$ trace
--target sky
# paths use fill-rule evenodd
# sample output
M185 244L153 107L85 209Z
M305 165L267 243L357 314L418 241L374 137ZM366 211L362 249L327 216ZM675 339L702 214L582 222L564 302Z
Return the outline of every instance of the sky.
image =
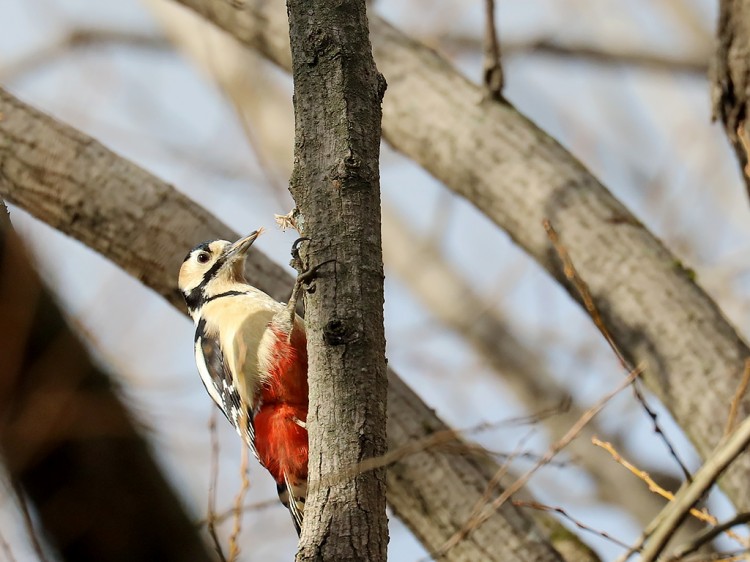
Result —
M284 189L272 189L245 132L261 125L241 122L227 99L186 56L167 49L104 44L88 49L61 50L55 46L72 30L103 29L160 37L160 26L146 4L133 0L4 0L3 19L8 23L0 37L0 84L25 101L73 125L175 186L241 233L264 226L273 232L259 242L261 249L283 265L295 235L273 230L273 214L287 212L293 203ZM690 72L677 73L513 51L504 60L508 99L585 163L603 183L689 265L742 333L748 331L748 206L733 158L719 126L711 125L706 76ZM199 515L206 512L210 458L208 425L213 409L192 363L192 324L181 314L99 256L11 206L11 218L33 252L44 277L87 336L93 353L122 384L128 403L147 426L155 454L187 504ZM412 162L383 145L381 181L384 203L421 235L435 241L447 262L511 324L522 342L538 352L552 373L586 406L616 385L622 372L587 318L555 282L470 204L452 195ZM503 0L496 13L504 45L517 46L540 40L695 60L708 55L716 17L715 2L550 0ZM448 424L461 429L525 414L496 373L457 335L439 324L386 264L386 323L389 363ZM483 28L483 1L378 0L374 9L400 28L434 46L475 82L481 75L481 57L462 47L460 39L479 40ZM546 469L530 485L540 500L567 507L576 517L629 543L638 535L640 525L614 506L596 503L589 479L573 466ZM286 512L277 506L250 513L243 528L243 560L290 560L297 542ZM607 408L603 425L630 443L627 453L645 466L675 473L676 468L652 433L646 416L624 397ZM220 418L221 459L220 510L230 506L238 485L239 444L231 428ZM34 559L6 486L0 501L0 525L18 560ZM390 559L398 562L418 560L425 552L396 518L391 517ZM530 429L502 427L470 436L492 451L511 451ZM272 481L256 463L251 468L250 503L276 497ZM291 112L291 79L262 64L257 71L282 94ZM666 420L669 435L695 469L698 460L677 428ZM608 560L620 550L600 537L583 535ZM527 445L540 454L549 443L542 429L529 436ZM718 514L728 513L718 493L711 501Z

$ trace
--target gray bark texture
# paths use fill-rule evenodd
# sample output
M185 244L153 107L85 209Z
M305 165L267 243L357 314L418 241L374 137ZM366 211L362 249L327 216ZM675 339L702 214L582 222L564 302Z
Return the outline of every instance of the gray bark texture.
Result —
M482 102L482 88L470 83L435 52L411 40L377 16L370 17L370 29L375 58L390 87L383 108L383 136L395 148L412 158L450 189L470 201L561 282L576 300L580 300L575 289L565 280L559 260L546 235L541 221L550 220L586 283L612 337L632 363L645 365L645 383L670 411L705 459L722 436L727 412L750 351L710 297L694 282L694 275L573 156L509 104ZM178 0L283 67L289 69L288 47L278 42L285 29L284 13L273 3L250 0L239 6L227 0ZM719 483L739 509L750 509L750 488L746 484L750 456L743 456L732 465ZM740 415L748 414L750 397L741 403Z
M311 266L335 259L316 283L316 291L305 296L308 357L309 411L307 421L309 440L308 491L304 521L297 561L386 561L388 538L385 468L361 472L353 469L366 460L384 455L387 449L386 432L387 387L383 314L384 293L380 227L379 155L381 132L381 103L385 86L372 57L365 0L287 0L294 86L295 138L295 165L289 188L297 204L299 233L311 239L306 258Z
M399 278L439 321L460 335L492 368L531 413L563 402L571 406L554 416L545 416L541 421L552 440L558 439L583 413L584 408L571 401L570 392L555 380L536 352L518 339L499 311L483 296L476 294L469 281L446 262L433 241L423 238L408 225L408 217L400 218L395 210L384 207L382 214L382 237L385 268L389 275ZM279 85L271 83L257 51L248 49L201 17L169 0L145 0L177 48L215 81L232 101L236 111L249 125L255 138L254 149L271 184L276 188L276 178L291 176L294 126L293 112L287 115L287 100L279 97ZM596 482L595 498L608 503L616 503L645 526L663 508L663 500L651 492L636 478L623 479L624 472L612 470L612 459L591 446L591 436L596 435L613 444L618 451L627 452L627 448L618 435L606 430L595 418L568 447L568 451ZM651 475L668 489L679 489L680 480L646 466ZM688 538L700 530L700 522L691 518L680 530ZM207 57L205 52L222 52L221 59ZM475 38L475 50L481 47Z
M235 240L239 235L171 186L111 152L93 139L28 106L0 89L0 181L0 194L44 222L86 244L153 289L182 312L186 312L175 279L186 250L200 241L218 238ZM473 458L439 448L427 448L391 464L387 473L388 500L396 513L430 551L437 550L463 525L499 467L496 462L483 456ZM477 560L518 562L535 561L544 562L564 559L547 543L548 534L570 562L597 559L578 539L548 517L539 518L550 529L548 533L537 527L529 516L506 503L493 517L448 553L446 560L466 562ZM387 415L389 452L399 451L446 427L391 370ZM282 301L288 298L293 278L256 249L248 259L247 278L257 287Z
M0 325L0 453L12 482L33 506L47 538L63 560L81 562L151 560L199 562L212 560L195 526L159 470L137 426L121 402L108 376L93 364L84 347L66 323L54 301L41 284L9 222L4 205L0 199L0 310L4 311ZM4 184L5 158L0 155L0 184Z
M717 46L710 69L713 118L721 120L728 138L735 151L740 167L740 172L750 197L750 175L748 171L750 144L750 128L746 122L750 100L750 0L721 0L718 5L720 10L717 33Z

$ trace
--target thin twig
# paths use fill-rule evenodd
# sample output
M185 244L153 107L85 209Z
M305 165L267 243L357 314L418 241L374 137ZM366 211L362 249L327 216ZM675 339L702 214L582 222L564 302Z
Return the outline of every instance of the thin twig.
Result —
M654 481L647 472L641 470L621 456L609 442L603 442L595 437L591 439L593 444L608 451L615 461L647 484L649 490L669 501L673 501L675 496L672 492L663 488ZM689 511L695 518L711 525L718 525L718 520L705 509L698 509L694 507ZM728 529L727 535L744 547L750 546L748 540Z
M210 480L208 494L208 502L206 522L208 532L214 544L214 546L221 562L227 562L216 531L216 524L218 521L216 515L216 497L218 484L220 443L219 442L216 422L218 410L213 407L209 424L209 428L211 447Z
M500 45L495 20L495 0L485 0L485 6L486 10L485 19L484 65L484 81L487 92L489 98L495 101L502 101L503 97L502 92L504 84L504 76L501 61Z
M499 487L503 477L506 475L512 462L520 452L527 439L532 435L530 433L520 440L517 446L511 454L499 468L488 483L483 494L475 504L469 516L470 521L475 519L480 516L483 508L490 502L493 492Z
M745 122L744 120L740 122L737 128L737 136L744 151L746 164L743 169L743 171L747 177L750 177L750 140L747 131L745 127Z
M242 508L243 513L246 513L282 506L277 497L272 499L266 500L244 505ZM235 506L232 506L231 508L215 515L214 520L214 524L220 524L235 515ZM209 524L207 520L202 520L198 522L198 527Z
M566 433L562 438L553 444L538 462L511 485L476 517L467 521L443 546L434 553L434 557L438 558L444 555L452 548L488 519L514 494L524 486L537 470L546 464L576 437L581 430L611 399L634 381L640 374L643 368L639 367L629 374L624 381L585 412L581 417Z
M88 28L72 29L65 35L19 59L10 62L0 67L0 75L4 81L16 79L52 62L59 57L69 54L75 50L104 45L113 45L157 51L166 51L175 49L164 35L127 30Z
M612 536L604 531L598 530L583 523L573 517L564 509L560 507L546 505L532 501L523 501L515 500L511 503L518 507L525 507L547 512L552 512L557 513L571 522L577 527L583 530L599 536L615 544L624 548L629 548L628 544Z
M230 536L228 562L234 562L238 559L240 552L238 541L241 529L244 501L245 496L250 484L248 476L249 452L249 448L243 440L241 443L241 462L240 466L241 482L241 486L235 498L234 515L234 523L232 532ZM246 411L240 418L239 423L239 427L246 427L248 422Z
M368 458L353 466L323 476L322 481L325 485L331 486L362 473L391 465L411 455L430 449L444 448L446 446L457 442L461 448L461 453L467 453L477 448L486 453L484 448L465 443L461 440L462 434L473 434L505 426L513 426L538 423L542 419L560 411L561 406L546 409L532 415L512 418L490 423L483 422L462 430L450 429L436 431L421 438L407 443L380 456ZM308 482L308 495L313 487L321 484Z
M718 445L695 475L692 483L682 488L676 495L674 501L667 505L648 527L644 533L647 538L651 532L651 537L643 551L641 562L653 562L666 546L677 528L688 514L691 507L713 486L720 475L750 444L750 418L746 418L733 433L722 439Z
M750 382L750 358L746 358L742 378L731 403L730 409L724 433L725 436L729 435L735 428L740 404Z
M612 350L623 368L628 372L633 372L633 367L630 361L626 358L606 326L600 314L586 283L578 273L567 250L560 240L558 234L549 220L545 218L543 225L551 242L563 265L563 272L568 281L572 283L579 294L586 310ZM678 455L675 448L659 425L657 413L649 406L639 386L638 381L634 381L633 388L634 395L652 421L653 430L660 438L667 448L671 456L677 463L688 482L692 480L690 472Z
M722 552L718 552L710 554L701 554L685 557L679 560L681 562L738 562L744 560L748 560L748 550L739 550L741 551Z
M637 71L644 71L675 74L699 75L704 78L708 69L709 53L697 51L689 52L680 52L674 55L650 50L635 46L599 45L589 44L568 39L563 42L551 37L537 37L527 39L502 41L501 46L502 53L505 60L516 57L540 56L564 63L576 62L607 68L631 68ZM466 53L474 55L483 47L475 34L449 33L430 33L416 38L429 45L439 45L443 50L452 54Z
M750 522L750 512L744 512L736 515L731 519L704 531L695 536L688 542L678 547L672 555L669 562L678 560L698 550L700 547L709 542L725 531L728 533L732 527L749 522Z

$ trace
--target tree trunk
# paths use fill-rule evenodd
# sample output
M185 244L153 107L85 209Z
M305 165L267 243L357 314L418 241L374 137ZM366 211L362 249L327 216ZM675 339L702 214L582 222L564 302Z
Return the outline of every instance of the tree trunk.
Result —
M386 402L387 388L383 315L383 274L380 228L379 161L381 102L385 86L371 55L365 0L288 0L294 91L295 125L295 165L290 188L300 214L300 233L312 239L306 257L310 266L335 259L319 276L315 292L306 296L306 322L308 338L310 407L307 423L310 441L308 494L298 560L386 560L388 538L384 469L348 474L361 462L386 453Z

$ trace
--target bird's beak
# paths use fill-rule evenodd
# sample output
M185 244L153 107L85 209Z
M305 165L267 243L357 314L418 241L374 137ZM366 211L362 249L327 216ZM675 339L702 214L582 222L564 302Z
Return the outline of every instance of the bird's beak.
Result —
M247 236L238 240L226 248L224 252L226 263L234 262L239 259L244 259L247 252L257 238L263 233L264 229L262 227Z

